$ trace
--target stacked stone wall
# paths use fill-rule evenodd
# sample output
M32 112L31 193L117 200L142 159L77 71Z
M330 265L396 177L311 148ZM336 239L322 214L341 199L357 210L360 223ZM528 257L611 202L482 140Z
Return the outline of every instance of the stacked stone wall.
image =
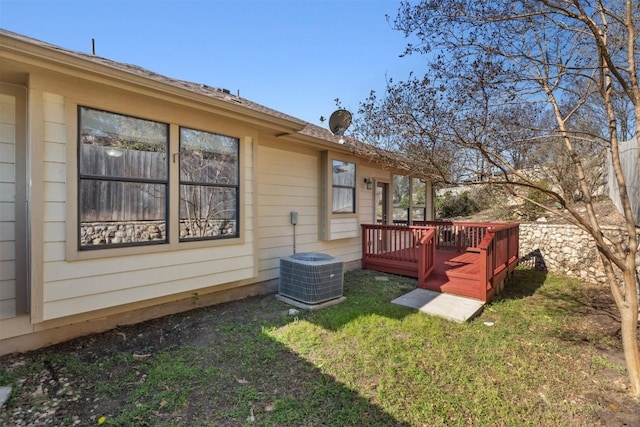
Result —
M606 278L603 266L592 238L589 234L574 225L535 223L521 223L519 231L520 245L520 264L543 271L547 271L579 279L593 283L606 283ZM611 238L621 242L627 231L617 227L603 227L603 232ZM636 264L640 273L640 254L637 255Z
M130 222L92 222L82 223L80 229L80 238L81 246L112 244L122 244L166 240L166 229L164 221L132 221ZM236 222L229 220L210 220L206 221L181 221L179 233L181 239L231 236L235 233Z
M161 221L156 222L150 221L138 221L134 222L127 222L109 223L103 222L83 223L80 228L80 236L81 246L142 242L158 240L164 240L166 235L165 224Z

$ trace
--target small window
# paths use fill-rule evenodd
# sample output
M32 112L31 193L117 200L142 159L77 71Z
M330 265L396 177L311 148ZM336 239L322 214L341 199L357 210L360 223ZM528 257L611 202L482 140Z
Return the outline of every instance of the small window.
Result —
M409 186L409 177L402 175L393 175L393 220L394 224L407 224L409 219L409 199L410 195Z
M333 213L356 213L356 169L354 163L337 160L333 160L332 167L332 195Z
M427 221L426 212L426 182L418 178L412 178L412 184L411 188L412 194L412 202L411 219L414 221Z
M187 128L180 128L180 241L228 238L238 237L239 209L239 139Z
M79 136L78 153L79 183L78 187L79 245L80 250L124 246L167 243L168 157L168 124L83 107L79 107Z

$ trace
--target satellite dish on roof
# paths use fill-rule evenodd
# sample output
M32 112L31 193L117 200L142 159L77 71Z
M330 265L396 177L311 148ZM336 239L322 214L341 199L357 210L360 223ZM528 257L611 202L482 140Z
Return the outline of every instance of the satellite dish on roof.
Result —
M332 113L329 119L329 128L332 133L337 136L342 136L351 123L352 118L352 114L347 110L343 109L339 109Z

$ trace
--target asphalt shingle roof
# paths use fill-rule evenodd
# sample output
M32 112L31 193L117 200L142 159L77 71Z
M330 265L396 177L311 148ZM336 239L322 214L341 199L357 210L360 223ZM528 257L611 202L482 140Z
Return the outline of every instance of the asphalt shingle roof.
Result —
M238 107L253 111L278 119L282 119L295 124L299 129L296 133L300 135L313 138L338 145L340 138L327 129L252 101L232 94L227 90L206 85L168 77L136 65L118 62L107 58L67 49L45 42L5 30L0 28L0 34L26 43L94 63L100 64L109 68L150 80L196 93ZM344 137L345 143L343 147L355 154L368 158L376 163L397 168L410 174L417 173L425 177L424 166L400 155L356 140L352 138Z

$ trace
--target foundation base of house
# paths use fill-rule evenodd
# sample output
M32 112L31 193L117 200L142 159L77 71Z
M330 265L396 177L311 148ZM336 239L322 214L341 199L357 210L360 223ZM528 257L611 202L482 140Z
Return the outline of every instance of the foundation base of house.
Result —
M277 299L295 307L311 311L314 311L330 306L340 303L346 300L344 296L334 299L317 304L308 304L277 294L276 297Z
M17 335L0 339L0 356L15 353L21 353L42 348L90 334L104 332L118 327L142 322L169 315L259 295L277 294L279 278L251 284L210 291L168 302L162 301L149 301L147 305L124 306L111 309L109 311L97 312L90 318L80 318L58 319L53 323L29 324L29 318L24 319L24 324ZM293 300L285 302L306 310L315 310L344 301L345 296L322 304L312 305L303 304ZM361 268L361 261L357 260L344 263L345 272Z
M13 353L21 353L42 348L85 335L104 332L118 327L142 322L169 315L259 295L276 294L278 286L278 279L212 292L170 302L153 305L87 320L71 322L69 324L32 332L26 334L0 340L0 356Z

